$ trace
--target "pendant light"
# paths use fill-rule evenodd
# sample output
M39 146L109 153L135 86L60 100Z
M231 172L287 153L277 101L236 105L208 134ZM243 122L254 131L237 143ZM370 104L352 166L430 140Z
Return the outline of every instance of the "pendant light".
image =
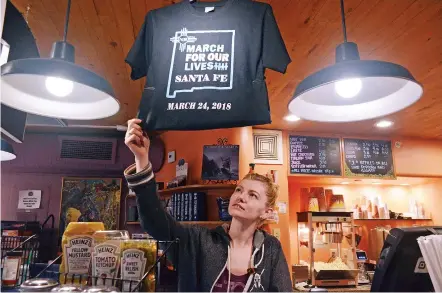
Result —
M360 60L358 48L355 43L347 41L345 18L344 1L340 0L344 42L336 48L336 64L325 68L305 78L298 86L288 106L291 113L305 120L328 122L345 122L371 119L397 112L413 104L422 96L423 90L422 86L418 83L407 69L397 64L382 61L366 60Z
M1 146L0 161L8 161L12 160L16 158L16 156L12 147L13 146L3 139L1 139Z
M71 0L68 0L64 30L64 36L63 41L55 42L52 48L50 58L33 58L13 60L1 66L1 88L2 102L10 107L33 114L57 118L77 120L88 120L105 118L116 114L120 107L112 88L108 81L93 72L75 64L75 47L67 42L67 37Z

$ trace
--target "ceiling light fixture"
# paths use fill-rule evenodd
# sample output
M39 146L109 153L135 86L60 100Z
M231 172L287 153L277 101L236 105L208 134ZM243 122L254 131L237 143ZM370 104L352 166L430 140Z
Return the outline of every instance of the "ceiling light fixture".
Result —
M394 124L393 123L392 121L385 120L381 120L383 121L378 121L380 122L376 123L376 127L381 128L385 128L390 127Z
M405 183L399 185L403 186L409 186L411 184Z
M341 182L342 185L346 185L350 184L350 182Z
M340 0L341 14L344 42L336 47L336 63L317 72L307 77L298 85L293 97L288 106L290 112L306 120L329 122L343 122L367 120L387 115L401 110L416 102L422 96L423 90L422 86L418 83L407 69L397 64L382 61L368 60L360 60L357 44L352 42L347 42L347 37L345 19L344 1Z
M3 103L10 107L30 113L55 118L79 120L88 120L105 118L116 114L119 110L120 106L115 97L114 91L108 81L93 72L75 64L75 47L67 42L67 37L71 0L68 0L64 30L63 41L55 42L52 47L50 58L33 58L13 60L1 66L1 78L2 86L1 91Z
M374 182L371 184L376 185L380 185L382 183L378 182Z
M1 139L1 146L0 161L8 161L12 160L16 158L12 145L5 140L3 139Z
M284 117L285 120L291 122L295 122L300 120L300 118L294 115L288 115Z

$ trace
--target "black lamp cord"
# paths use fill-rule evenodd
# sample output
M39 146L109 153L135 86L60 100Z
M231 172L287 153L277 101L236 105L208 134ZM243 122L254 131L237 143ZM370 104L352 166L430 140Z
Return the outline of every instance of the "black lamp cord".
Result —
M345 17L344 0L340 0L341 14L342 27L343 31L344 41L346 44L347 40L346 24Z
M63 42L66 42L67 40L67 36L69 20L71 4L71 0L68 0L67 5L66 16L65 20L64 31Z

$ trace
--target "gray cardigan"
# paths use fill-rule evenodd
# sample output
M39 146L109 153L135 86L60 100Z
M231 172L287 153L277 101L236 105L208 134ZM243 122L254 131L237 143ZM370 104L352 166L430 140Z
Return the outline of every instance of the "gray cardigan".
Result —
M170 241L180 239L178 269L179 275L178 290L184 292L211 292L215 283L228 265L230 252L230 237L223 226L212 229L196 225L182 225L175 221L163 208L157 194L155 180L150 163L142 172L135 173L136 168L133 164L125 170L125 176L130 188L135 191L141 224L144 230L157 240ZM288 292L293 290L287 262L278 239L258 229L254 235L252 260L252 267L249 271L249 277L245 291L254 292Z

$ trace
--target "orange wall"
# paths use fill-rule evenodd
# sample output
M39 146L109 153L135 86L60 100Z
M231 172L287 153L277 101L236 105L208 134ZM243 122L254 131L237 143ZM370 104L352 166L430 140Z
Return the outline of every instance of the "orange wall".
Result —
M253 161L253 136L251 127L238 128L187 132L167 132L161 135L166 147L166 152L176 150L176 162L170 164L166 161L161 171L156 174L157 180L166 182L175 177L175 168L179 159L185 159L189 164L190 184L201 183L202 151L204 145L217 144L218 138L227 138L229 144L240 144L240 178L249 171L249 163ZM442 142L436 141L405 139L393 139L394 156L397 175L407 176L442 177ZM287 214L280 214L280 223L271 225L271 229L280 229L281 241L287 259L297 262L297 251L296 247L297 241L296 223L292 221L294 216L296 220L296 212L300 210L300 202L296 199L299 195L292 192L294 184L300 186L296 181L300 177L288 176L288 151L287 142L289 132L283 131L283 140L284 161L282 165L256 165L255 171L264 175L268 170L278 170L278 183L280 187L280 195L278 201L287 203ZM442 185L417 187L409 191L417 194L422 194L442 190ZM434 207L442 207L442 195L434 195ZM442 224L442 215L434 217L436 223ZM349 186L349 191L344 192L345 196L351 198L352 190ZM312 134L302 133L302 135L318 135ZM409 201L405 201L406 208Z
M424 203L425 210L430 213L435 225L442 225L442 214L438 212L442 208L442 145L442 141L435 141L411 139L392 139L395 168L397 176L431 177L441 178L430 184L425 184L406 188L406 187L341 186L335 186L334 190L336 194L343 194L346 200L347 207L352 204L352 200L356 194L358 198L362 193L381 193L385 202L387 202L389 209L400 212L404 212L408 211L408 199L412 197L419 199ZM301 210L301 202L299 199L299 188L304 187L312 187L312 185L303 186L302 181L302 177L289 175L289 207L290 211L289 220L290 225L289 230L290 234L291 256L292 263L298 263L298 240L296 216L296 212ZM416 223L406 222L392 222L387 223L393 227L417 224L431 224L431 222ZM374 222L366 225L365 230L372 226ZM304 133L301 135L317 135Z
M384 221L380 220L364 221L357 221L356 224L361 225L362 240L359 246L360 249L368 251L368 238L369 230L378 226L390 225L392 227L399 227L417 225L442 225L442 215L438 212L442 207L442 179L439 179L433 183L414 186L394 186L350 185L306 184L302 182L302 178L291 176L288 181L289 187L290 209L291 213L289 219L290 226L291 256L292 263L298 263L298 247L297 216L296 212L302 211L300 188L321 187L328 189L332 189L334 194L343 194L345 203L346 210L351 211L354 204L359 202L359 199L364 195L370 198L372 196L381 196L382 201L387 204L389 209L395 212L405 213L409 211L408 205L410 199L415 199L422 203L426 214L426 218L430 218L434 221Z
M395 166L397 174L403 176L431 176L442 177L442 141L417 140L407 139L397 139L393 141Z
M201 176L203 153L203 146L217 144L218 138L226 138L229 144L240 145L240 177L245 175L248 171L248 165L251 161L252 157L251 151L253 150L252 139L252 130L249 126L243 128L239 128L199 131L172 131L162 134L161 137L165 144L166 153L175 150L176 154L176 161L173 163L167 163L167 158L160 172L156 173L156 180L162 182L167 182L174 178L176 174L176 165L180 159L184 159L189 165L189 180L188 184L196 184L201 183Z
M414 186L411 189L413 196L420 201L425 203L425 208L431 212L431 217L436 225L442 226L442 179L438 179L430 183Z
M253 162L253 134L251 126L242 128L222 129L218 130L179 132L167 132L161 135L165 144L166 152L176 150L176 162L170 163L165 162L164 166L156 175L157 181L166 183L175 177L175 171L176 165L179 159L185 159L189 164L190 184L196 184L201 183L202 153L204 145L217 144L218 138L227 138L229 144L240 144L240 179L249 172L249 163ZM278 201L288 203L287 165L285 160L284 165L256 165L255 170L257 173L264 174L269 170L278 170L278 183L280 186L280 193ZM280 229L281 238L280 240L285 254L288 260L290 259L289 216L288 212L280 215L279 224L270 224L270 229ZM287 149L286 145L287 137L284 136L284 159L287 155Z
M289 198L288 181L287 170L288 166L286 160L284 160L283 165L263 165L263 164L255 166L255 172L262 174L266 174L270 170L277 170L277 183L280 189L279 192L278 202L285 203L287 207L287 214L279 214L279 220L278 224L274 224L270 225L270 230L279 229L280 231L280 240L287 260L290 265L291 253L290 247L291 243L290 241L289 220ZM288 151L287 143L288 141L288 136L284 134L283 137L283 155L285 159L288 155L287 153ZM253 157L253 142L252 144L251 154Z

